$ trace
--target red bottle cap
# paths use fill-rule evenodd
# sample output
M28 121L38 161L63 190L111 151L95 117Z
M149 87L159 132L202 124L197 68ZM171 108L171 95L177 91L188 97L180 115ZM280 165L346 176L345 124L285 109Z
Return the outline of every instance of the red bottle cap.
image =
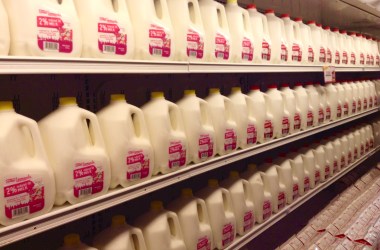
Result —
M317 23L313 20L309 21L308 20L307 24L313 24Z
M273 159L272 158L268 158L264 160L266 161L264 162L269 163L273 163Z
M282 13L281 18L289 18L291 16L288 14L283 14Z
M265 15L266 14L274 13L274 10L273 9L269 9L265 11Z
M272 84L267 87L270 89L277 89L277 85L276 84Z
M252 86L249 88L252 90L260 90L260 87L258 86L254 86L256 85Z
M297 22L301 21L302 23L302 18L300 17L296 17L298 18L293 19Z
M283 83L282 82L281 87L285 87L283 88L289 87L289 84L287 83Z
M249 4L248 6L247 4L247 9L256 9L256 5L254 4Z

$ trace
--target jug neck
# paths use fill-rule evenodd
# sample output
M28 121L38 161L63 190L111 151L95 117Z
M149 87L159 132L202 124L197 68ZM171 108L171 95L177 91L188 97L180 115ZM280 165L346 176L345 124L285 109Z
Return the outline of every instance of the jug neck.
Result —
M161 100L165 99L164 94L163 92L152 92L151 95L151 99L154 100L159 99L163 99Z
M227 4L229 5L238 6L237 0L227 0Z
M231 91L233 93L242 93L241 90L241 88L239 87L233 87Z
M9 101L0 101L0 112L14 112L13 102Z
M196 96L196 94L195 90L185 90L184 92L184 96Z
M121 94L112 94L110 98L112 104L113 103L125 103L126 101L125 95Z
M76 98L74 97L61 97L59 100L59 106L60 108L65 107L73 107L78 106L76 100Z

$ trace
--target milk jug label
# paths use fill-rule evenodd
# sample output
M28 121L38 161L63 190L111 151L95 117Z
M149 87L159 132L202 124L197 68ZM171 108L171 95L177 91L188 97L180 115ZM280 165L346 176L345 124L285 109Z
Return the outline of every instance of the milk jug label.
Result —
M79 162L74 165L73 175L74 181L74 187L73 191L76 198L82 198L82 197L98 193L103 190L104 182L104 171L102 166L97 166L94 161L89 162Z
M346 117L347 116L349 112L349 108L348 103L345 103L343 109L343 113Z
M170 32L166 30L163 27L153 24L150 25L149 34L149 51L151 55L165 58L170 57L171 53L171 36Z
M262 47L262 59L266 61L270 61L271 57L271 49L269 43L264 39L263 38Z
M304 192L307 192L310 188L310 181L309 177L305 177L304 180Z
M356 101L353 101L352 106L352 113L355 113L356 111Z
M314 62L314 52L313 48L309 46L308 49L308 62Z
M324 48L325 47L320 47L320 53L319 62L323 63L326 62L326 52Z
M287 61L288 59L288 50L286 45L282 43L281 46L281 61Z
M351 53L351 57L349 58L351 58L350 63L352 64L356 64L356 57L354 53Z
M372 54L370 57L370 65L374 65L374 57Z
M317 184L320 180L320 172L321 171L317 170L315 172L315 184Z
M255 222L254 218L253 211L250 211L246 212L243 219L244 219L244 224L243 222L244 228L244 232L246 232L252 229L253 226Z
M286 117L284 116L282 120L282 136L285 136L289 134L290 124L289 126L289 121L288 117Z
M302 58L302 52L299 45L296 43L294 43L292 47L292 61L299 62L301 62Z
M374 146L374 141L371 137L370 142L370 148L372 149Z
M211 242L209 238L210 237L205 236L203 237L199 239L198 238L197 246L197 250L211 250Z
M376 57L376 65L380 66L380 57L378 54Z
M169 147L168 154L169 152L169 160L168 165L169 169L173 169L172 168L184 166L186 162L186 147L182 141L171 141Z
M343 154L341 157L341 168L344 168L345 166L345 157Z
M248 145L253 144L255 144L257 141L257 131L255 125L251 124L249 124L247 128L247 143Z
M362 144L361 143L360 150L360 155L363 155L365 151L365 146Z
M337 107L337 116L339 119L342 115L342 106L339 104Z
M149 169L150 162L148 154L143 152L143 150L138 150L136 151L129 151L127 154L126 160L127 168L126 179L129 180L138 180L146 178L149 174L150 167Z
M357 159L358 157L358 150L355 146L354 153L354 159Z
M254 50L252 41L249 38L245 37L244 36L242 43L242 60L245 61L251 61L253 60L253 56Z
M340 64L340 52L338 51L336 51L335 56L335 64Z
M352 162L352 154L350 151L348 154L348 164L351 164Z
M299 113L297 113L299 112L295 113L294 120L294 129L296 130L300 129L301 125L301 117Z
M71 23L67 20L65 20L65 17L58 13L51 12L47 10L40 9L37 18L37 38L38 46L41 50L46 51L52 51L62 53L71 53L73 49L73 31Z
M204 55L204 40L197 31L193 30L194 29L189 29L187 35L187 56L190 57L198 59L202 59Z
M318 117L318 123L321 124L325 121L324 120L325 117L323 108L319 108Z
M235 235L235 231L233 225L231 223L224 225L224 226L222 230L222 246L224 247L228 245L233 242Z
M365 152L368 152L370 147L369 141L366 141L365 150Z
M373 106L373 100L371 96L369 99L369 108L372 108Z
M367 98L364 98L363 103L363 109L367 109L368 107L368 102Z
M348 55L346 51L343 51L342 58L342 64L348 64Z
M285 207L285 194L284 192L280 192L278 195L278 210L279 210Z
M331 118L331 108L330 107L326 107L326 119L328 122Z
M370 65L370 63L371 59L369 54L367 54L366 59L366 64L369 65Z
M12 176L6 178L3 184L4 189L4 198L5 214L7 218L12 219L22 216L34 213L40 211L44 208L45 203L44 184L41 178L33 178L28 174L22 176L16 177Z
M237 143L236 145L237 139L237 135L235 130L233 129L226 129L225 135L224 148L226 151L231 150L232 150L236 149Z
M325 178L329 178L328 177L330 174L330 167L331 166L327 165L325 167Z
M263 206L263 219L264 221L268 219L268 217L269 219L272 213L272 209L271 202L269 200L265 200L267 201L264 201Z
M362 104L360 98L357 103L357 111L360 112L362 107Z
M338 161L336 160L334 160L333 169L333 171L335 174L338 170Z
M314 121L313 116L313 115L312 111L308 111L307 116L307 127L311 127L313 124L313 119Z
M199 140L199 145L198 156L200 160L206 159L212 156L213 154L213 141L209 134L201 134Z
M365 64L365 57L363 53L360 53L360 64L363 65Z
M120 26L117 20L112 20L104 17L100 17L98 24L98 46L99 50L103 53L121 55L125 55L127 52L127 36L125 28Z
M293 187L293 200L297 199L299 195L299 188L298 184L294 184Z
M229 39L228 41L222 34L218 33L217 32L215 39L215 57L220 59L227 60L229 59L230 49Z
M332 54L330 49L328 47L326 55L326 62L328 63L332 63Z

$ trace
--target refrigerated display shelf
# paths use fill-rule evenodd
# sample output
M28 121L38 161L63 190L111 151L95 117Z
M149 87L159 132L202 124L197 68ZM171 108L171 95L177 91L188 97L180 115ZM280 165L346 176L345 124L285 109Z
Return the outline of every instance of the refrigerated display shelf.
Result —
M169 174L157 176L145 182L126 188L118 188L111 190L105 195L74 205L66 205L58 207L54 207L52 211L44 215L12 225L4 227L0 227L0 247L34 235L65 224L84 217L142 196L157 190L165 188L171 185L220 167L258 154L312 135L344 124L375 113L379 111L378 107L359 114L336 121L324 124L321 126L313 128L262 144L258 144L248 149L240 150L224 156L217 157L211 160L201 163L188 166L185 168ZM276 215L275 218L280 215Z

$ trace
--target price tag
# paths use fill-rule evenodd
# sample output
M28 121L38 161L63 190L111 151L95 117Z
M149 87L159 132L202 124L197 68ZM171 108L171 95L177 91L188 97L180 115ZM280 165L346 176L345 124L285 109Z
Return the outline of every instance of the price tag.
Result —
M332 83L336 81L335 67L331 66L323 66L324 75L324 79L325 83Z

